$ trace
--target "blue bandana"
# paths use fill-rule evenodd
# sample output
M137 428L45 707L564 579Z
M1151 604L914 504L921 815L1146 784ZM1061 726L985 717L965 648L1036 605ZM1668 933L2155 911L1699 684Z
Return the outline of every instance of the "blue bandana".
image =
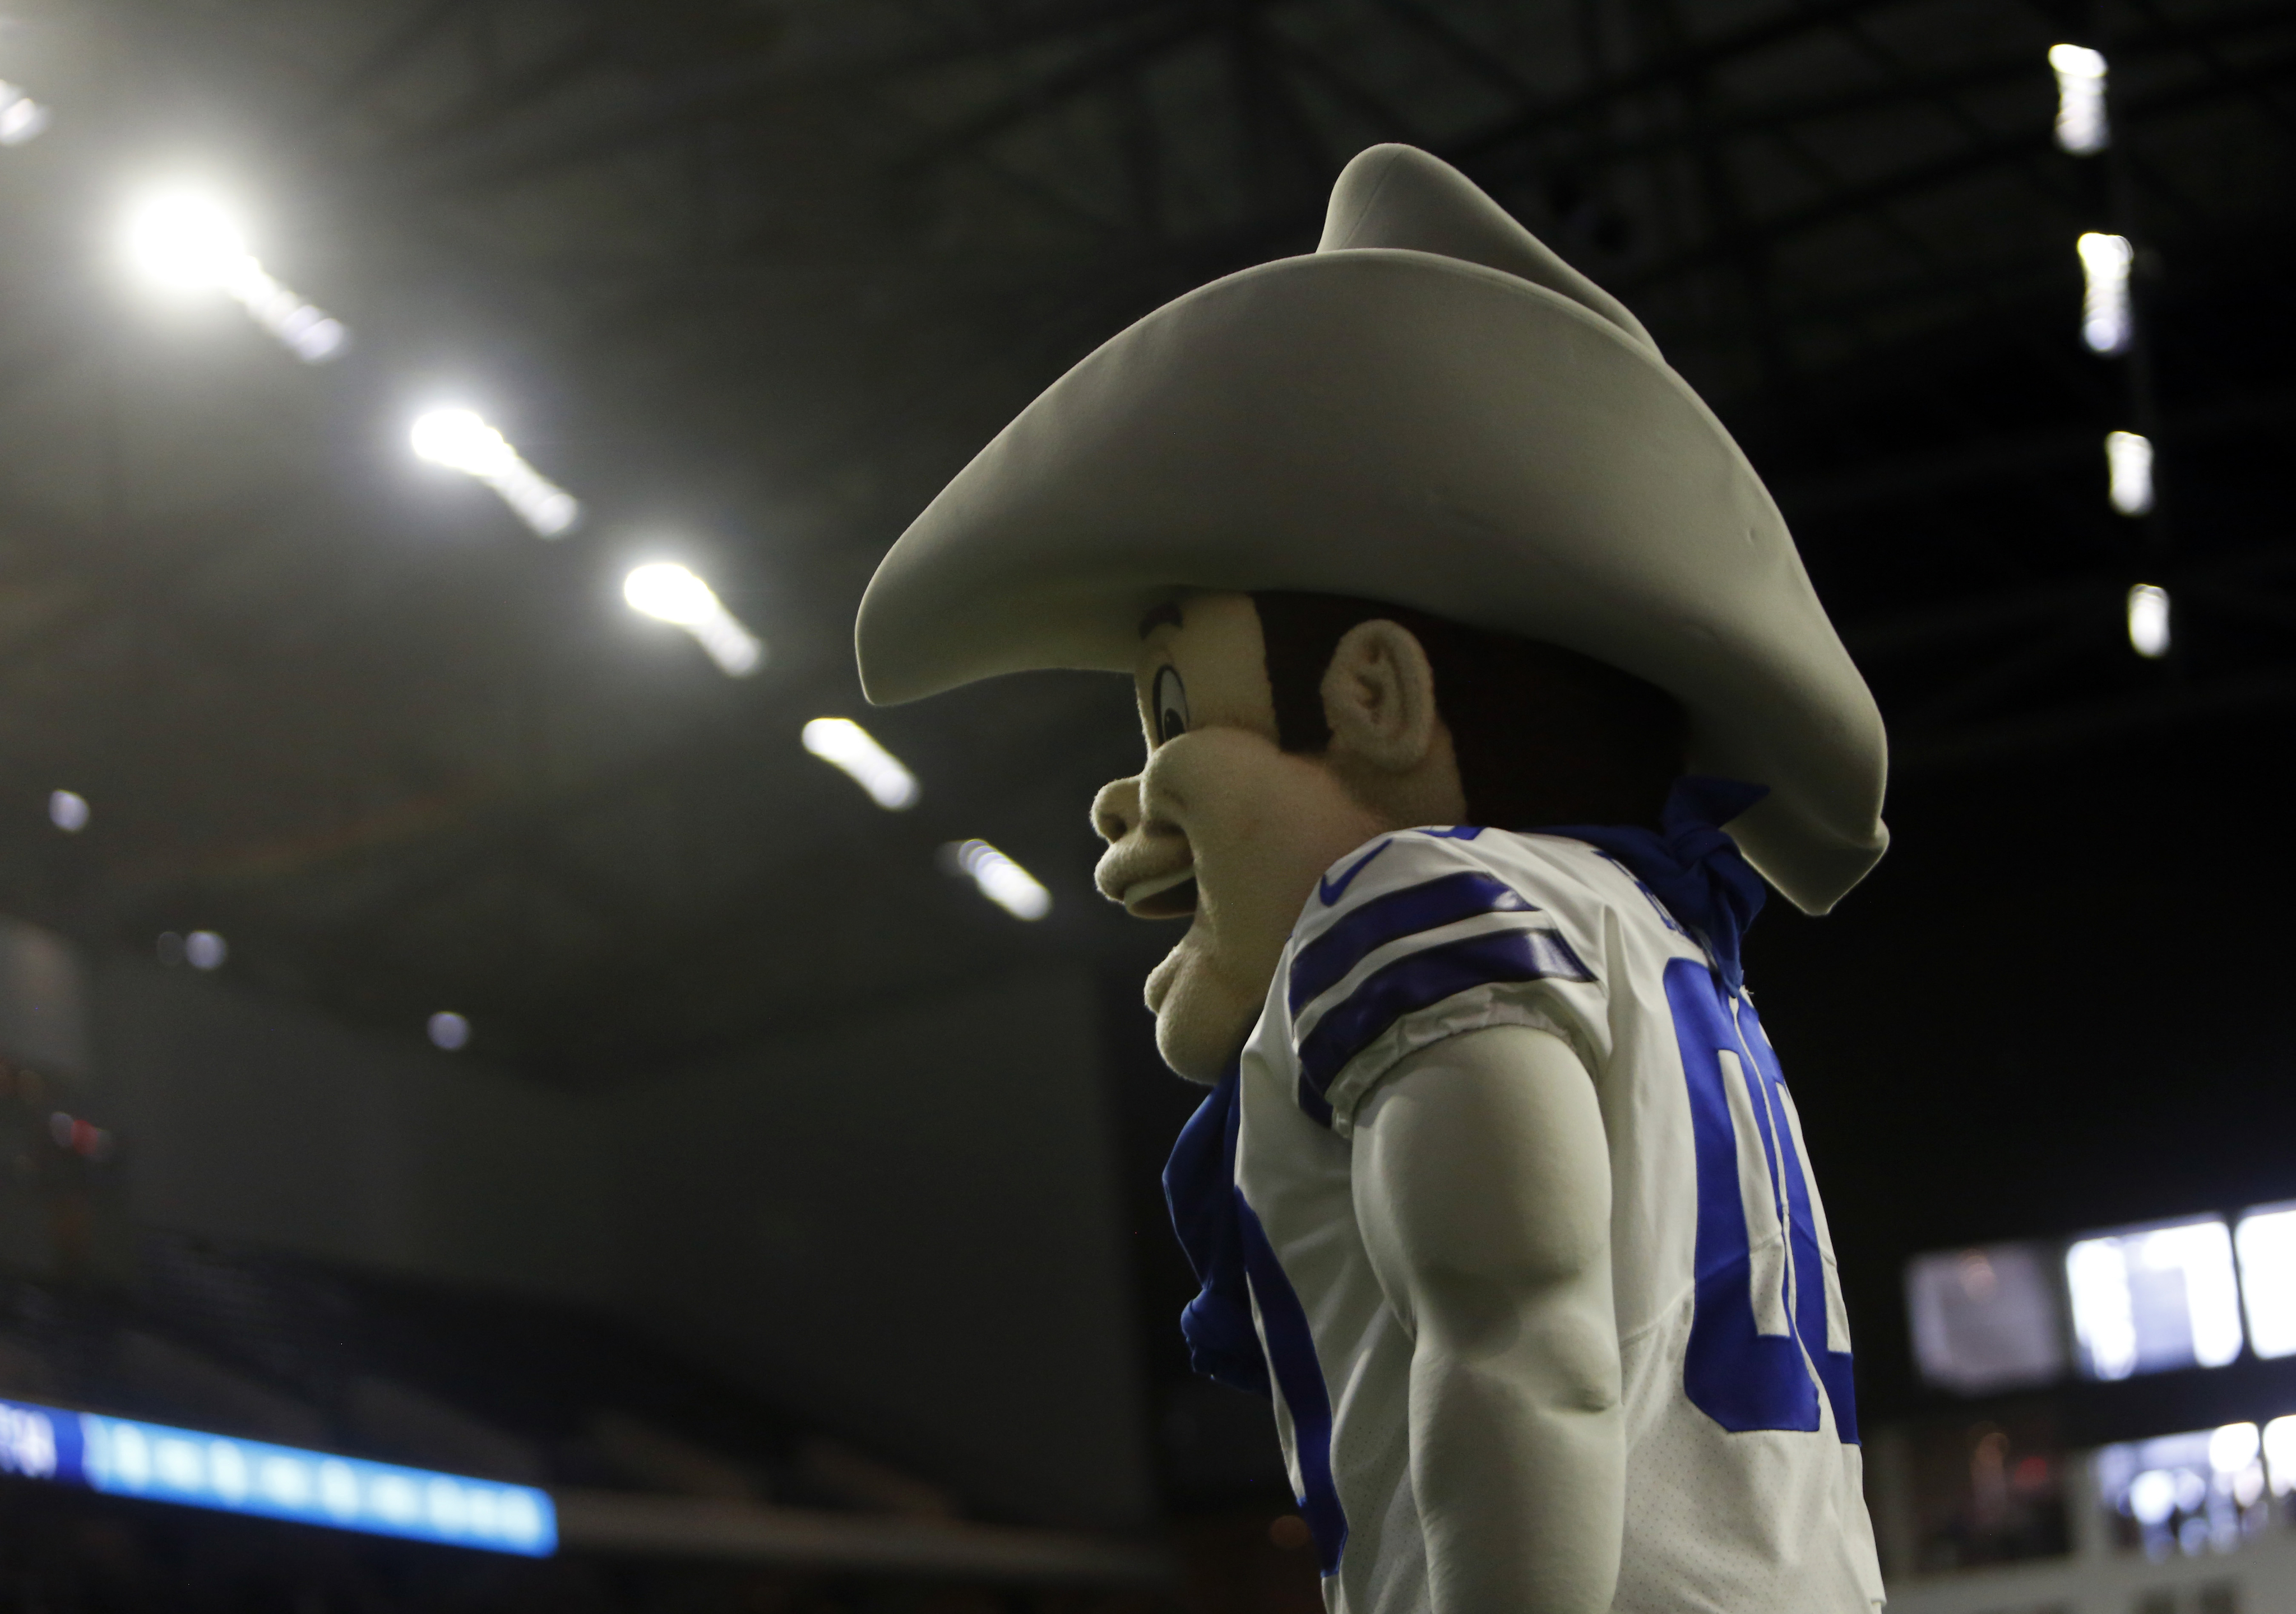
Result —
M1687 775L1676 780L1662 810L1660 832L1636 826L1563 826L1536 832L1578 840L1597 848L1629 871L1707 949L1726 989L1734 995L1742 988L1741 943L1766 901L1767 887L1722 827L1767 796L1767 787L1720 778Z
M1179 1135L1162 1178L1176 1233L1201 1288L1182 1314L1181 1327L1195 1372L1238 1389L1268 1395L1267 1364L1253 1323L1235 1202L1235 1158L1240 1118L1238 1061L1234 1060ZM1766 900L1766 886L1721 827L1767 796L1767 787L1719 778L1686 776L1677 780L1662 811L1660 831L1634 826L1565 826L1536 832L1584 840L1625 867L1705 946L1729 992L1742 988L1741 943Z
M1234 1170L1239 1123L1239 1061L1232 1059L1217 1085L1181 1131L1163 1175L1163 1186L1175 1230L1201 1288L1182 1312L1181 1327L1195 1372L1236 1389L1268 1395L1267 1366L1253 1323L1234 1196Z

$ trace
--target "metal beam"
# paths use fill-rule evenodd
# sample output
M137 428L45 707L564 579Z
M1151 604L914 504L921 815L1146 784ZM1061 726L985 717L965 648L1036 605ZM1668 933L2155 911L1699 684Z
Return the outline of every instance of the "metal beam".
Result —
M896 171L913 171L946 160L1004 133L1029 119L1048 111L1119 77L1136 72L1163 53L1201 37L1207 31L1201 17L1184 12L1161 19L1160 24L1087 52L982 110L969 114L955 126L936 131L934 142L903 160Z
M2204 722L2253 717L2296 707L2296 673L2270 671L2199 684L2169 686L2137 697L2119 697L2058 708L1946 733L1901 739L1892 745L1891 769L1896 778L1928 778L2025 760L2083 746Z
M1924 450L1841 471L1781 480L1772 490L1782 509L1795 520L1819 519L1910 496L1933 496L2085 459L2095 463L2102 489L2103 471L2102 430L2089 426L2052 426L2013 436L1994 436L1974 442ZM2194 442L2234 431L2272 425L2296 417L2296 388L2242 395L2179 410L2161 422L2162 443Z
M579 78L586 70L613 61L616 29L611 22L601 22L519 70L498 76L461 107L432 120L400 147L408 157L418 157L427 149L443 146L455 138L465 138L509 119Z
M734 1501L562 1488L552 1493L562 1548L570 1553L666 1556L914 1577L939 1577L1037 1585L1168 1585L1177 1578L1177 1564L1166 1550L1143 1542L1081 1533L904 1516L828 1512Z
M346 72L335 78L315 103L314 120L335 116L384 78L405 65L462 13L491 0L420 0L414 9L373 46Z
M2053 132L2044 126L1997 137L1940 158L1915 164L1807 205L1752 221L1751 227L1773 241L1796 235L1975 176L1986 170L2054 149ZM1709 239L1620 277L1613 289L1622 294L1659 284L1685 274L1713 266L1729 255L1729 243ZM2122 127L2209 102L2220 94L2218 85L2207 81L2127 101L2117 112ZM2248 70L2244 77L2251 82L2276 82L2296 75L2296 52L2284 53Z
M1456 163L1472 168L1493 160L1505 150L1548 131L1570 126L1604 111L1620 101L1677 84L1690 77L1803 35L1822 30L1841 20L1905 4L1907 0L1824 0L1821 3L1794 7L1720 36L1664 53L1635 67L1544 105L1528 107L1470 136L1447 145L1444 154Z
M1014 22L881 52L807 61L711 61L667 78L644 100L522 148L472 153L448 149L435 155L421 183L470 188L526 182L566 166L603 159L676 135L695 121L726 115L765 102L777 103L828 94L848 94L953 63L1030 48L1051 40L1087 33L1180 5L1182 0L1111 0L1106 4L1078 11L1044 12Z

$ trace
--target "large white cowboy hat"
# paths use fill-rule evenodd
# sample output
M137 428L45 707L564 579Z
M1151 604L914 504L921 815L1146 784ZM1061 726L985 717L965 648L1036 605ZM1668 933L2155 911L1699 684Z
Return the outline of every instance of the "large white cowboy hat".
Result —
M1635 673L1674 694L1690 715L1693 769L1768 785L1769 796L1728 827L1754 866L1804 911L1829 909L1882 855L1886 741L1877 708L1816 597L1780 512L1736 444L1623 306L1566 265L1456 170L1414 148L1383 144L1357 156L1337 181L1318 250L1226 275L1158 309L1101 346L1037 397L933 500L883 558L860 608L856 641L865 692L877 704L910 700L999 673L1051 668L1129 670L1144 612L1181 589L1317 591L1368 598L1565 646Z

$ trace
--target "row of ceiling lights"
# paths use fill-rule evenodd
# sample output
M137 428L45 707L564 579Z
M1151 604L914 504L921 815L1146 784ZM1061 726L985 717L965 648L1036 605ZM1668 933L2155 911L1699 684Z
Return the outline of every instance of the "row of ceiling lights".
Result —
M2137 335L2130 282L2136 250L2125 233L2091 230L2079 235L2075 245L2083 276L2082 335L2086 345L2101 357L2123 358L2129 355ZM2061 149L2074 157L2093 157L2108 151L2112 143L2107 96L2108 64L2102 53L2089 46L2059 43L2047 53L2059 92L2054 135ZM2149 436L2139 430L2114 430L2104 437L2109 504L2122 516L2142 519L2152 515L2154 447ZM2139 581L2127 594L2127 627L2131 646L2140 656L2157 660L2170 649L2170 601L2165 586ZM2141 372L2131 376L2132 407L2140 418L2151 414L2148 386Z
M278 281L257 258L227 204L213 193L190 184L148 193L130 209L124 234L127 260L151 284L180 296L224 293L294 356L309 365L326 364L348 349L349 326ZM410 425L408 446L419 459L470 476L493 491L538 537L555 539L573 531L582 518L580 501L532 466L501 432L468 407L447 406L424 411ZM657 561L636 565L624 578L623 598L632 610L685 630L726 675L742 678L760 670L767 661L766 643L730 610L704 580L683 564ZM847 717L822 717L806 724L800 738L807 751L846 773L880 807L898 811L914 806L921 792L915 776L861 726ZM1018 919L1034 921L1050 912L1051 893L1013 860L984 840L968 839L941 848L943 869L970 878L982 895ZM51 110L6 81L0 81L0 146L21 144L43 133L52 122ZM164 931L156 944L160 962L209 971L222 967L230 949L219 932L198 929L186 935ZM93 807L81 793L60 788L50 794L47 813L56 830L76 836L90 826ZM458 1051L469 1044L473 1028L463 1014L442 1010L428 1017L426 1035L441 1050Z
M286 287L264 269L225 203L209 193L181 186L146 196L129 214L127 256L149 281L178 292L225 292L294 356L308 364L324 363L345 352L351 336L347 325ZM468 407L426 411L413 422L408 443L418 458L466 474L492 489L537 536L554 539L572 531L581 518L579 500L535 469L501 433ZM675 562L652 561L635 567L624 579L623 598L634 610L685 630L726 675L744 677L765 666L766 645L693 571ZM2088 231L2076 243L2084 277L2083 336L2090 349L2104 356L2126 356L2136 334L2129 282L2135 250L2124 234ZM849 774L881 807L901 811L916 802L920 790L914 776L858 725L846 718L817 718L804 726L804 749ZM2048 53L2060 93L2055 138L2068 154L2092 157L2111 146L2105 58L2090 47L2061 43ZM1004 853L976 839L943 848L944 866L971 877L983 895L1021 920L1040 919L1051 907L1048 891ZM2121 514L2143 518L2153 510L2152 442L2139 431L2114 430L2105 439L2110 503ZM2169 646L2169 600L2164 587L2139 582L2128 595L2128 629L2133 649L2148 659L2164 656ZM49 127L50 110L12 85L0 81L0 145L20 144ZM217 969L229 952L220 934L197 930L160 938L161 959ZM76 835L89 823L90 805L74 791L59 790L49 799L50 817L58 829ZM463 1015L441 1010L427 1022L431 1042L450 1052L467 1045L472 1028Z
M348 328L280 283L261 266L227 208L210 193L184 186L152 193L131 212L127 232L129 258L153 282L177 291L224 291L298 357L315 365L338 356L349 344ZM409 447L422 459L467 474L492 489L537 535L554 539L573 530L581 516L579 501L533 468L503 434L467 407L426 411L412 423ZM656 561L636 566L624 578L623 598L633 610L685 630L727 676L747 676L766 664L765 643L734 615L703 580L681 564ZM2129 351L2135 326L2128 282L2135 252L2126 235L2088 231L2076 243L2084 275L2083 335L2093 352L2118 357ZM2095 156L2111 147L2105 57L2092 47L2060 43L2047 53L2059 91L2055 133L2060 148L2075 156ZM914 778L860 727L848 719L817 719L803 731L806 750L843 769L882 807L898 811L917 799ZM2139 431L2114 430L2105 439L2110 503L2121 514L2142 518L2153 509L2152 441ZM2168 595L2157 585L2137 584L2128 594L2129 635L2138 653L2156 658L2169 650ZM0 144L21 143L49 127L50 111L17 87L0 80ZM1049 897L1007 900L1019 888L1001 880L983 891L1023 918L1037 917L1048 907ZM78 802L78 822L58 826L75 831L86 823L86 804L66 791L55 798Z
M174 293L223 292L241 305L257 323L306 364L325 363L347 350L349 328L276 281L249 250L243 233L219 197L186 185L149 194L131 210L126 233L128 259L148 281ZM408 446L419 459L468 475L496 494L528 528L543 538L558 538L574 530L582 515L580 501L535 468L504 435L471 408L454 406L430 409L414 419ZM657 561L636 566L624 580L624 600L634 610L686 630L727 676L746 676L766 665L766 644L732 613L702 579L680 564Z

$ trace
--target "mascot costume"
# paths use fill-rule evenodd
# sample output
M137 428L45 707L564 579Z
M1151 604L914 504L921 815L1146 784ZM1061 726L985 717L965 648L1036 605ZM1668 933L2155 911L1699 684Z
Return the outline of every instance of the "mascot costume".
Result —
M1099 792L1100 889L1136 914L1189 922L1145 991L1167 1062L1211 1090L1166 1172L1174 1222L1204 1287L1182 1320L1200 1370L1267 1396L1334 1614L1527 1614L1533 1610L1839 1614L1882 1602L1861 1479L1849 1331L1825 1218L1792 1097L1741 975L1740 944L1770 884L1806 912L1827 911L1882 856L1885 740L1876 708L1815 596L1779 512L1738 447L1628 310L1543 246L1456 170L1407 146L1367 150L1339 178L1318 250L1231 274L1166 305L1104 344L1041 395L933 501L884 558L856 630L866 694L892 703L1023 668L1131 672L1149 749L1141 772Z

